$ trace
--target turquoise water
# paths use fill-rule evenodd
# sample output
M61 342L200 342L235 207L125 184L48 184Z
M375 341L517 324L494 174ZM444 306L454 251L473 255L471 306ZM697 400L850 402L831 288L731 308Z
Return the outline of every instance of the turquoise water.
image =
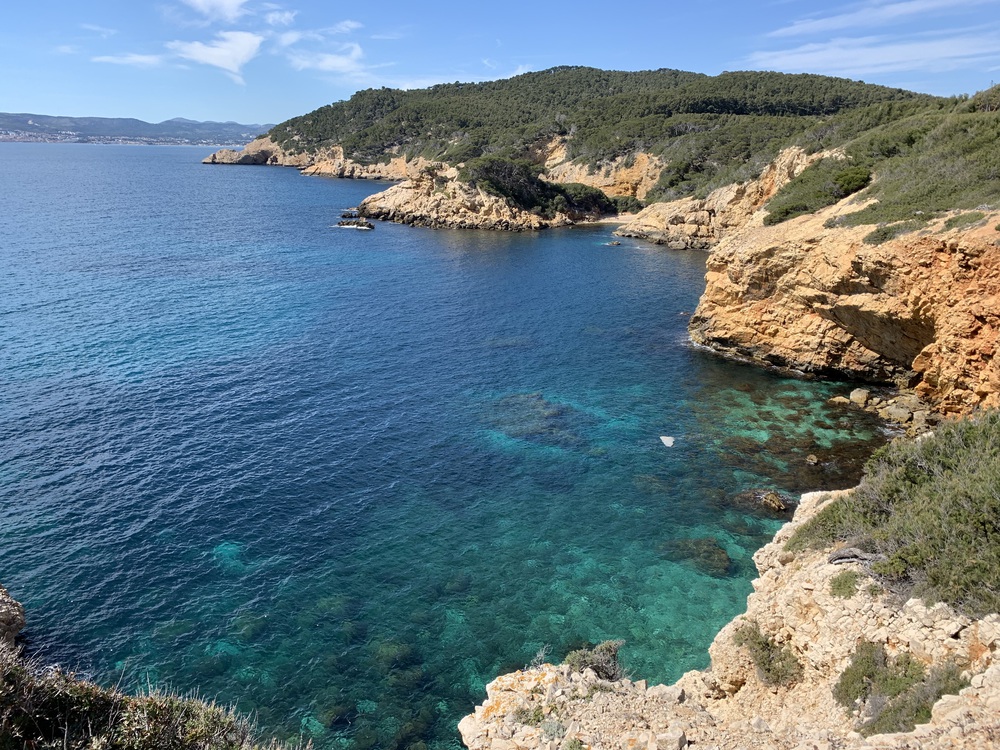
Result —
M750 557L781 521L754 514L735 497L748 489L771 488L787 493L852 484L862 459L883 437L871 419L824 403L846 386L792 380L716 358L687 344L685 325L703 287L704 253L672 252L631 241L609 248L610 228L575 228L522 235L427 230L381 224L370 233L332 229L342 209L384 186L374 183L304 178L290 169L204 167L199 149L0 143L0 232L5 267L0 272L0 580L28 609L27 645L44 660L63 663L106 683L169 686L235 704L278 736L306 735L320 748L455 747L457 723L497 674L524 665L545 645L554 660L585 642L624 638L623 661L635 675L662 682L704 665L713 633L743 608L754 573Z

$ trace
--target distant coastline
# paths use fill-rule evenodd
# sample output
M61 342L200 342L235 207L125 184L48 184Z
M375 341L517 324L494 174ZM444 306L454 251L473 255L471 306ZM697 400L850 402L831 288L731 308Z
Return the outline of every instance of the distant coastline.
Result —
M151 123L132 118L71 117L18 113L0 113L0 142L87 143L122 145L181 145L206 146L240 146L273 126L269 124L244 124L233 122L198 121L176 118L157 123Z

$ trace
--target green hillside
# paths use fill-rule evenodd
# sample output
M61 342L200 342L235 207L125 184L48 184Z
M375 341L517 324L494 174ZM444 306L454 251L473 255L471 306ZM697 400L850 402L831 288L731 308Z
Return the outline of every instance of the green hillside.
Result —
M608 71L582 67L559 67L495 82L443 84L420 90L369 89L276 126L268 134L286 150L297 154L341 145L347 157L362 163L382 162L397 154L459 165L483 158L498 159L541 165L552 138L563 137L570 159L593 168L643 152L660 156L666 162L657 184L646 197L647 202L670 200L690 195L703 196L716 187L754 177L783 148L798 144L810 152L834 148L842 150L847 160L825 159L784 189L769 207L771 224L817 210L859 190L879 203L843 221L847 223L897 223L900 230L916 227L939 211L972 208L1000 200L1000 151L994 146L1000 139L1000 90L992 89L972 97L943 98L833 77L767 72L729 72L714 76L667 69L636 72ZM499 192L516 192L510 184Z
M538 147L556 136L565 136L570 157L592 166L639 151L663 154L671 160L656 195L661 199L687 194L730 176L739 166L764 164L792 137L839 113L891 102L925 105L938 101L933 97L831 77L752 72L724 73L715 77L668 69L636 72L606 71L582 67L560 67L508 79L474 84L445 84L418 90L370 89L274 127L269 134L289 152L310 152L339 143L348 157L363 164L385 159L394 152L457 164L482 155L538 161Z

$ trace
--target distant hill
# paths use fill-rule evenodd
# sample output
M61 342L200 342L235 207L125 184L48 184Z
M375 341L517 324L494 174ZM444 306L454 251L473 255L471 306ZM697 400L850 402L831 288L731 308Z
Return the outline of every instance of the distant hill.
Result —
M77 117L54 116L22 113L0 113L0 141L118 143L221 145L242 144L274 127L270 124L242 124L234 122L203 122L180 118L174 118L157 124L131 118Z

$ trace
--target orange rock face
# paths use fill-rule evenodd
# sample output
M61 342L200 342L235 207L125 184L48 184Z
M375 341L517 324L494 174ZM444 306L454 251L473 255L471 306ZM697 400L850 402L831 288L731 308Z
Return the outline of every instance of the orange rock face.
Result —
M692 339L720 351L758 362L813 373L909 386L938 412L963 413L975 408L1000 406L1000 370L994 357L1000 323L1000 233L995 228L1000 214L990 215L970 229L945 231L941 219L921 232L906 235L874 247L861 241L872 228L829 229L823 226L825 219L858 207L841 206L771 227L747 227L724 238L709 256L706 289L689 327Z

